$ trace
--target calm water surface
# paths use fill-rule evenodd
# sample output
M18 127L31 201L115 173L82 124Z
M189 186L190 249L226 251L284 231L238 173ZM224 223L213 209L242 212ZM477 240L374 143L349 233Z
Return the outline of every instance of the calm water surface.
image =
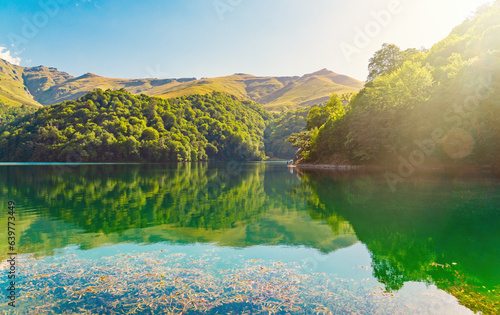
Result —
M290 171L281 163L216 164L194 163L161 165L123 164L92 165L18 164L0 165L0 235L3 251L7 253L7 206L9 199L16 202L17 298L15 311L8 307L5 290L0 305L1 309L11 313L146 314L173 313L246 314L447 314L500 313L500 182L494 174L415 176L391 191L382 174ZM3 289L7 286L6 258L1 261Z

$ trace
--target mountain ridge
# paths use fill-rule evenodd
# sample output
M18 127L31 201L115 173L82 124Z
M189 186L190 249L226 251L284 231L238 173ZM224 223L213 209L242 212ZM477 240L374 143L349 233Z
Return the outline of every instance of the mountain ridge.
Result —
M299 108L326 101L334 91L338 94L356 92L362 88L365 83L347 76L333 72L325 68L302 76L284 76L270 77L239 73L231 75L211 78L179 78L159 79L153 78L131 79L110 78L101 76L90 72L76 77L52 67L39 66L33 67L24 67L11 64L0 58L0 102L8 105L21 106L19 105L37 106L57 104L63 101L74 100L97 88L114 90L122 88L134 94L143 94L160 97L165 99L196 94L207 94L213 91L227 93L242 99L246 99L260 103L267 109L271 111L279 111Z

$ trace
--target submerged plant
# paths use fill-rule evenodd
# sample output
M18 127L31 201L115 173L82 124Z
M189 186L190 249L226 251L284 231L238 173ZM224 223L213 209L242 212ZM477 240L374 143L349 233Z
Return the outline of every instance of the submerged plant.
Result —
M126 254L96 259L87 259L69 255L36 259L30 255L23 255L19 265L22 276L18 301L18 312L32 314L44 313L49 314L137 314L192 314L196 313L211 314L231 313L246 314L305 314L346 314L355 312L377 314L403 314L419 311L421 300L410 301L376 286L374 279L353 280L322 273L310 273L305 264L264 261L255 259L236 261L207 253L196 256L162 251Z

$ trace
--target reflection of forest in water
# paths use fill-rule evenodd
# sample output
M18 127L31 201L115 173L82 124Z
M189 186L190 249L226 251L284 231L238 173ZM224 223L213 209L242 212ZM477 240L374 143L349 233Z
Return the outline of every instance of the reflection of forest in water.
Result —
M79 165L63 173L54 166L1 166L0 187L4 205L8 198L18 202L19 244L21 252L52 251L75 243L85 248L125 242L151 243L165 241L177 243L211 242L224 246L245 247L255 245L302 245L315 248L325 253L353 244L359 240L366 244L371 253L375 276L390 290L398 290L406 281L422 281L435 284L451 292L468 307L463 291L474 300L476 295L491 304L498 300L500 241L500 201L498 180L486 177L462 179L446 176L415 179L399 186L395 193L391 192L382 176L357 173L345 175L325 172L308 172L297 175L288 173L283 165L261 163L212 165L204 163L163 165ZM2 213L0 222L7 218Z
M500 286L500 206L500 183L497 178L490 174L477 174L461 176L446 174L412 178L400 186L392 193L382 174L375 175L359 174L344 174L312 171L301 174L304 190L312 192L310 200L317 205L314 209L320 211L320 216L326 219L331 215L343 217L351 224L359 240L366 244L371 253L375 276L386 285L387 290L398 290L408 281L421 281L434 284L454 294L463 304L476 311L481 310L487 313L500 313Z
M78 244L85 248L91 248L107 243L133 242L146 243L165 241L180 243L205 242L215 242L221 245L243 247L255 245L303 245L327 252L353 244L357 240L349 224L341 218L331 219L328 226L309 218L307 200L292 195L293 187L300 185L300 181L295 175L288 173L285 166L260 163L244 164L231 163L214 165L205 163L179 164L81 165L70 168L66 166L63 173L57 166L6 166L0 177L0 186L5 196L18 202L19 216L23 224L20 245L23 252L51 251L72 244Z

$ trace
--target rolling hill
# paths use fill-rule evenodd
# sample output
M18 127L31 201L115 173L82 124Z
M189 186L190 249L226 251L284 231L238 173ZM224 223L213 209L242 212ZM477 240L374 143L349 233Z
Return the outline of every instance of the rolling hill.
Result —
M18 106L25 105L38 107L41 106L39 102L37 102L27 86L25 84L23 77L24 67L13 65L2 59L0 59L0 104L4 104L8 106Z
M123 88L134 94L144 94L166 98L171 98L196 94L206 94L216 91L230 94L242 99L247 99L260 103L267 109L271 111L279 111L303 107L326 101L332 92L340 94L345 93L356 92L362 88L364 83L344 75L337 74L326 69L302 76L284 77L261 77L248 74L236 74L222 77L197 79L193 78L169 79L122 79L102 77L91 73L75 77L54 68L41 66L35 67L24 67L13 65L4 60L0 59L0 103L16 106L22 105L37 106L54 104L69 100L75 100L84 95L89 91L99 88L104 90L109 89L115 90Z
M344 75L341 75L325 69L299 77L259 77L247 74L239 74L223 77L199 80L186 82L176 86L160 86L152 90L152 95L156 95L167 98L193 94L206 94L213 90L225 92L260 103L268 110L273 111L289 110L312 105L316 103L321 103L329 99L330 95L334 92L338 94L356 92L363 87L364 83Z

